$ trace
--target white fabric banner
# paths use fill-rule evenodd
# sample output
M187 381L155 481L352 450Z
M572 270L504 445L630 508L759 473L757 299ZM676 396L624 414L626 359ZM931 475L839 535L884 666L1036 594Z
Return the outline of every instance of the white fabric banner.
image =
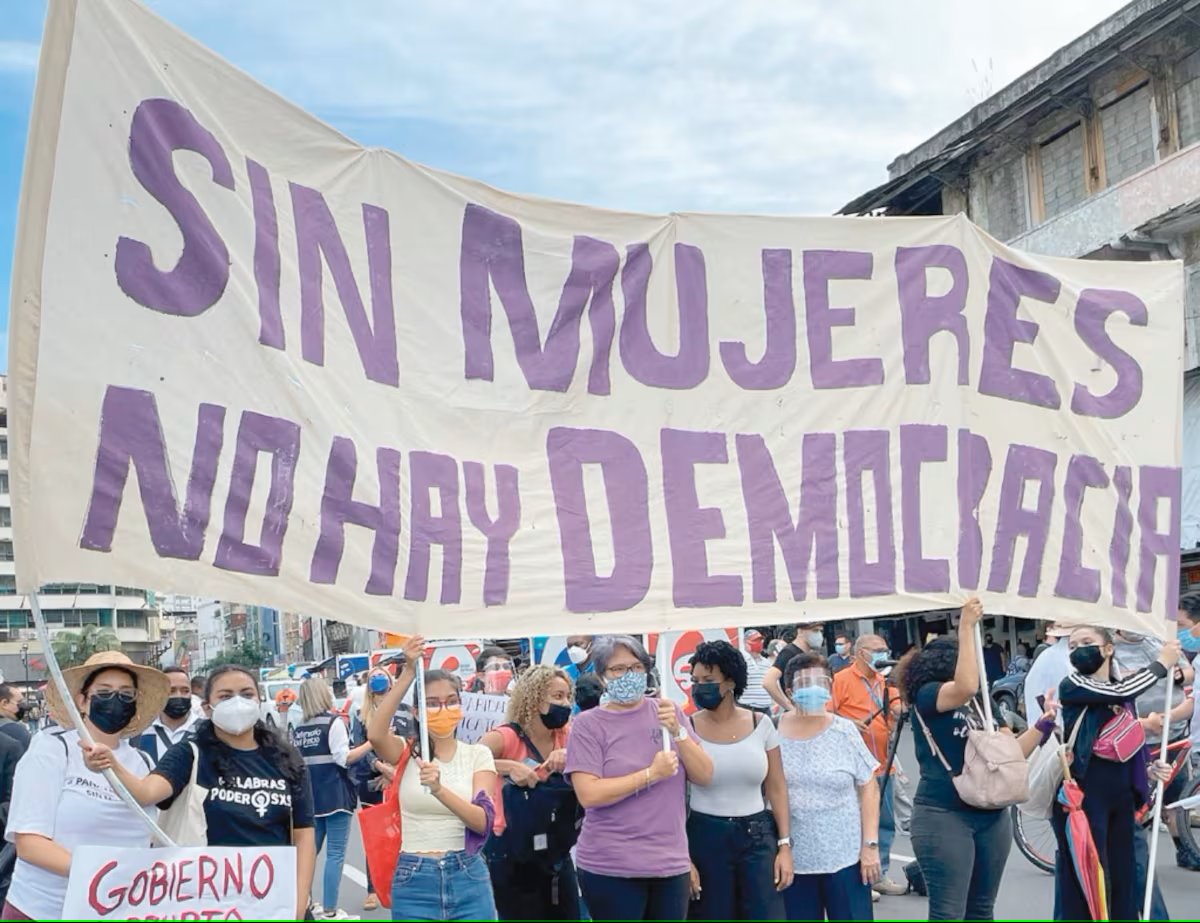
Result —
M72 851L71 868L63 910L63 920L296 920L297 890L295 851L292 847L212 847L123 849L101 846L82 846Z
M46 32L22 198L11 324L11 419L17 573L22 592L54 580L115 582L309 611L378 628L443 637L659 631L872 616L953 606L977 591L991 612L1098 622L1163 633L1177 590L1180 523L1182 271L1178 263L1067 261L1009 251L961 217L877 219L624 214L508 194L356 144L268 91L133 0L53 0Z

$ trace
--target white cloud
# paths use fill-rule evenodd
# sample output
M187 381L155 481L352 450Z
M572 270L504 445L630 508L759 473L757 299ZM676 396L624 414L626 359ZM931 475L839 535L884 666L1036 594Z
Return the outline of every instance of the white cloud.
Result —
M1000 6L924 0L898 4L851 0L838 4L720 3L715 0L665 0L659 3L523 0L494 4L449 0L390 4L304 0L158 0L156 8L260 79L359 138L512 189L639 211L710 210L828 213L885 177L885 164L962 114L990 88L993 92L1122 5L1116 0L1016 0Z
M0 74L7 72L32 72L36 70L39 52L37 43L9 40L0 40Z

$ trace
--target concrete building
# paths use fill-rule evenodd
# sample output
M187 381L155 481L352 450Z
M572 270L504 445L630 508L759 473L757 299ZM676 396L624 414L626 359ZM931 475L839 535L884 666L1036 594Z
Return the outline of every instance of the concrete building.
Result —
M1186 278L1185 325L1183 536L1185 589L1200 587L1200 442L1200 0L1135 0L912 150L897 157L888 168L889 180L843 207L842 215L931 215L964 213L993 236L1017 249L1053 256L1115 260L1182 259Z
M161 640L159 611L142 589L111 585L83 584L54 584L41 588L39 602L52 635L60 631L80 631L84 626L93 625L114 630L127 654L139 662L153 662L159 657ZM27 664L30 684L40 684L46 677L43 653L34 633L29 598L16 594L15 561L19 548L14 550L8 463L7 397L6 377L0 375L0 670L8 681L24 685Z

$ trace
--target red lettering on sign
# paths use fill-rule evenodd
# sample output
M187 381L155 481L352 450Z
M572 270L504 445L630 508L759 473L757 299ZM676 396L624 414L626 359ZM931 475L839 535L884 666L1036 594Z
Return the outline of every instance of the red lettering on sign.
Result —
M250 890L254 897L261 900L270 892L274 882L274 870L269 855L263 854L255 858L250 869ZM262 869L264 882L260 884L260 877L258 873Z
M189 868L192 864L192 859L184 859L178 863L175 893L175 900L182 902L190 901L193 897L185 891L185 886L193 880L188 873Z
M124 895L123 889L117 887L110 892L108 897L116 902L111 905L106 905L100 902L98 893L101 880L120 864L114 860L105 864L93 877L89 885L88 894L88 899L90 906L102 915L109 913L117 909Z
M243 919L240 914L236 909L232 909L226 914L225 919L230 920L239 920L239 921Z
M227 896L231 890L241 893L244 887L244 872L241 854L237 854L233 859L227 857L224 861L224 892Z
M143 869L138 872L131 881L126 894L126 900L132 906L136 906L142 903L145 899L148 889L148 878L146 870Z
M152 865L149 873L148 896L149 905L159 905L168 895L168 867L163 861L155 861Z
M197 861L198 867L198 885L197 898L202 899L206 885L211 892L214 900L219 900L220 897L214 883L219 870L216 860L209 855L201 855Z

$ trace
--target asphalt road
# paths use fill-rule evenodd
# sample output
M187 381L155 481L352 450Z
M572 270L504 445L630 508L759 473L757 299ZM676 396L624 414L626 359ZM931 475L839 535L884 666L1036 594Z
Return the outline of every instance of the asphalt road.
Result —
M1053 907L1053 878L1031 865L1014 846L1006 870L996 909L996 920L1049 920ZM1173 845L1168 835L1162 834L1159 846L1158 874L1168 909L1173 919L1200 919L1200 873L1181 870L1175 866ZM362 915L362 919L389 919L388 911L381 910L366 914L360 910L365 896L365 866L360 835L356 825L352 831L339 903L348 912ZM885 897L875 905L875 920L919 920L927 918L928 905L924 898L910 895L901 897ZM912 857L912 849L907 837L899 833L893 852L893 879L902 880L901 865ZM912 754L911 738L906 735L899 757L910 774L912 787L916 782L916 761ZM318 860L316 889L319 893L322 859Z

